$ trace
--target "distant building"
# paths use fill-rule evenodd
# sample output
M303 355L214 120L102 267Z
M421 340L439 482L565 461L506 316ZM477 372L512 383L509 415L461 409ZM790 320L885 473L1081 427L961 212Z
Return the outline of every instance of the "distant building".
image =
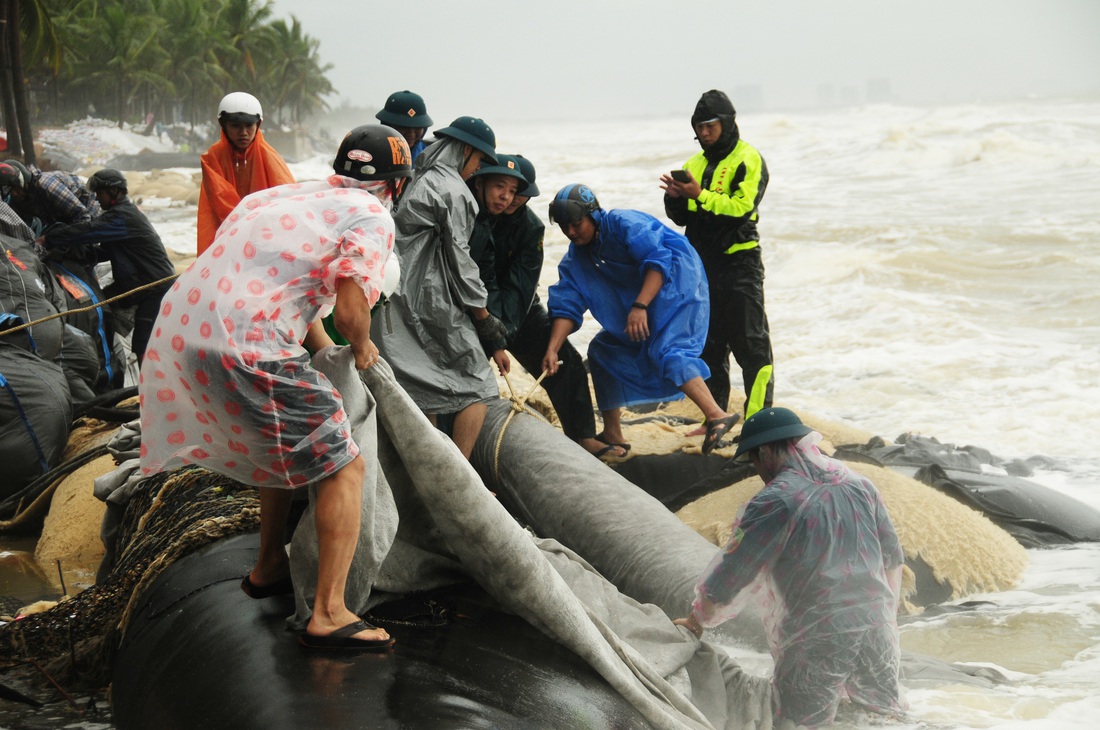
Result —
M761 84L744 84L735 86L732 88L731 98L738 112L757 112L764 110L764 96L763 89Z
M886 103L893 100L891 91L889 78L873 78L866 81L866 99L867 103Z

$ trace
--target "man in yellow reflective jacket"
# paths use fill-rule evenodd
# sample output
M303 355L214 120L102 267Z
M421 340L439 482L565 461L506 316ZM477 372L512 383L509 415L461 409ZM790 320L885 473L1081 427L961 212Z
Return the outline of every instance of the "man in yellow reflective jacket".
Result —
M666 213L674 223L685 226L685 234L702 259L710 287L711 315L706 345L701 356L712 372L706 384L721 407L726 408L730 392L729 356L731 351L742 371L746 399L744 405L746 418L763 408L771 406L773 398L773 358L763 290L764 272L757 229L758 207L768 183L767 166L757 150L740 138L733 104L725 93L713 89L702 94L690 121L702 149L683 164L683 174L661 176Z

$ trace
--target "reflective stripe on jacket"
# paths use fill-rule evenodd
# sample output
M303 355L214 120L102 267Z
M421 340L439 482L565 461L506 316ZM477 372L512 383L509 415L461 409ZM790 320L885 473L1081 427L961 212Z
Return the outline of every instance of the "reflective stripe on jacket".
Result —
M675 199L665 196L666 212L675 223L686 226L685 233L705 261L721 254L729 254L756 247L759 239L756 224L758 217L758 206L763 197L769 178L766 164L758 151L744 140L739 140L730 154L717 163L710 163L702 151L689 158L683 167L690 172L703 188L698 200Z

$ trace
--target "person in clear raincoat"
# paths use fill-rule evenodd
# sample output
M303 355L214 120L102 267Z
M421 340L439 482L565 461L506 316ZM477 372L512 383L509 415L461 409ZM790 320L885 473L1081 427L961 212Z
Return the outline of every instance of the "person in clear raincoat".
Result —
M820 437L788 409L775 407L759 411L745 422L735 458L750 458L766 486L742 508L734 522L730 540L709 565L698 583L690 616L675 621L697 634L727 621L753 600L762 604L775 666L773 681L777 696L776 722L813 727L832 723L842 698L875 712L896 716L904 711L898 684L900 653L896 618L904 556L892 522L877 489L869 480L852 472L846 465L819 452Z

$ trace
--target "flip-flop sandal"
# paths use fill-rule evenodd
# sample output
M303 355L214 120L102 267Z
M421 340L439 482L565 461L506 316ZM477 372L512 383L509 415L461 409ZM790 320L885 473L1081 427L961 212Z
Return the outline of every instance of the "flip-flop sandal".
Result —
M727 417L707 422L706 427L706 431L702 447L702 453L705 455L711 453L718 444L720 440L740 419L740 414L734 414Z
M617 447L623 448L623 444L607 444L606 446L591 454L607 464L607 460L603 457L610 455L610 458L616 460L625 458L626 452L630 449L625 446L623 455L611 454L612 451Z
M285 595L292 595L294 591L292 580L290 576L287 576L274 583L267 585L259 586L251 582L249 575L246 575L241 583L241 590L252 599L263 599L276 596Z
M629 452L631 448L631 444L625 443L619 443L608 441L602 433L593 437L598 441L612 447L617 446L623 449L624 451ZM598 453L606 453L607 449L603 449Z
M315 649L331 649L369 651L375 651L385 649L393 645L396 641L391 637L386 639L368 640L354 638L354 635L363 631L378 628L362 620L357 620L324 636L316 636L303 632L299 634L299 643L304 647Z

